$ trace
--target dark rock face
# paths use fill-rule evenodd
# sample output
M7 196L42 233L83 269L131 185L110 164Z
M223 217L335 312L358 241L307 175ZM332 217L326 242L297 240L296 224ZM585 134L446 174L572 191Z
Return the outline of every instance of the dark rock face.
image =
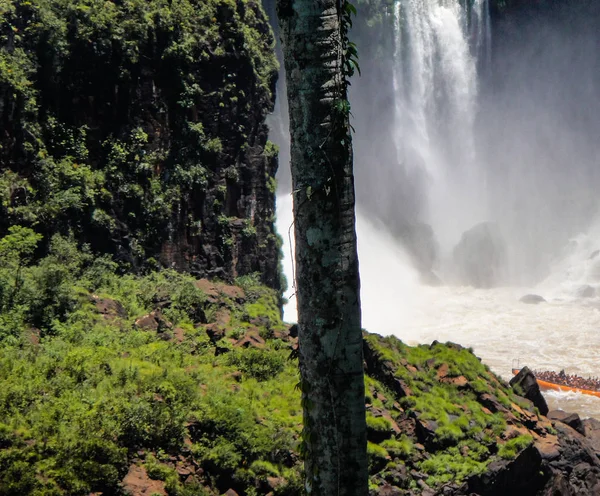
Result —
M511 379L510 384L513 389L515 389L523 396L533 402L533 403L539 410L542 415L546 415L549 410L546 401L542 395L534 375L528 367L523 367L516 376Z
M583 420L585 434L587 438L596 452L600 453L600 421L591 418Z
M463 234L460 241L454 249L453 258L457 269L460 282L480 288L490 288L502 281L502 274L505 269L506 261L506 247L497 225L491 222L483 222L475 226Z
M554 420L559 421L569 426L581 434L585 436L586 434L585 427L581 419L577 413L569 413L562 410L553 410L548 413L547 416L550 420Z
M266 115L272 108L277 63L272 49L273 37L259 1L229 2L184 0L176 3L148 0L132 11L122 2L112 2L109 10L102 1L86 2L83 9L75 2L9 2L14 8L3 9L1 33L9 72L19 76L0 80L0 116L4 126L0 141L0 237L14 224L28 225L45 235L73 233L79 243L88 243L95 252L109 253L133 270L155 264L200 275L230 280L238 276L258 272L269 287L279 288L278 243L274 228L277 149L267 141Z

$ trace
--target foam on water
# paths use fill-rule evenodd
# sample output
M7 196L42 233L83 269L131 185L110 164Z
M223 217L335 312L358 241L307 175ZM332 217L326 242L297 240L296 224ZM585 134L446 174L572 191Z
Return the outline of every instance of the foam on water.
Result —
M549 279L537 288L513 287L486 289L452 286L427 287L419 284L416 272L412 269L405 254L382 225L373 223L359 213L356 218L359 248L363 326L369 331L387 335L394 335L411 345L441 341L452 341L474 349L475 353L498 374L508 380L511 376L511 367L518 362L531 368L561 370L585 376L600 376L597 358L600 349L600 310L583 299L574 297L557 301L551 294L558 293L563 282L556 274L556 284L552 286ZM284 269L290 285L287 295L290 301L284 310L286 322L295 322L297 317L292 285L292 269L287 232L292 223L291 195L278 197L278 230L284 237ZM550 407L580 412L584 416L600 417L600 399L573 393L552 393L545 394ZM549 299L546 303L534 305L521 303L518 298L533 291ZM577 267L578 260L573 253L559 267L565 267L569 261ZM581 253L589 256L587 248L581 248Z

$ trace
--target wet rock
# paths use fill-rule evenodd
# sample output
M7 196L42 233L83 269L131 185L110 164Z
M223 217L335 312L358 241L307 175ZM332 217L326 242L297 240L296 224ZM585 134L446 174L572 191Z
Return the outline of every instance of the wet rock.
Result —
M498 460L491 463L485 473L471 478L468 482L469 492L487 496L526 495L536 495L547 483L549 477L547 471L542 470L542 458L534 447L530 446L517 455L513 461L503 460Z
M523 367L516 376L511 379L509 385L522 396L530 400L538 409L542 415L546 415L549 410L546 401L542 395L534 375L528 367Z
M460 282L480 288L489 288L499 284L502 280L504 271L506 267L506 246L497 225L492 222L483 222L464 232L459 243L455 247L453 253L453 259L456 266Z
M588 440L590 444L596 452L600 454L600 421L593 418L583 420L584 429Z
M555 422L554 427L557 433L560 444L561 456L559 459L552 462L553 467L562 471L571 471L577 465L584 463L600 467L600 462L591 444L586 438L570 427L560 422Z
M553 410L548 413L547 417L552 420L559 421L569 426L574 429L581 434L585 436L586 434L585 427L581 419L577 413L569 413L562 410Z
M536 304L548 301L546 300L542 296L535 294L527 294L520 298L519 301L523 303L530 304Z
M567 476L566 476L559 472L555 472L542 492L542 496L574 496L569 486Z

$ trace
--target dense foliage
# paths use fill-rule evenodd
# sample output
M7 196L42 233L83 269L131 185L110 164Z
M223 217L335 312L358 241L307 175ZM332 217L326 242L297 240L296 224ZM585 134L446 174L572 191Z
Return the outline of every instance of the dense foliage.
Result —
M46 236L58 232L90 244L94 251L114 254L120 262L135 268L154 257L167 266L227 275L270 271L256 262L244 262L244 257L265 249L276 255L276 241L273 229L274 193L271 188L277 160L267 144L264 119L271 105L277 65L273 52L273 38L258 0L113 0L2 0L0 4L0 110L3 132L0 138L0 234L6 234L9 225L25 225ZM279 283L272 274L269 283L274 288Z
M123 491L121 483L131 463L140 463L154 479L163 479L169 494L203 494L211 488L223 492L232 486L249 494L269 475L285 477L276 494L298 493L299 468L291 455L301 420L299 393L293 389L297 379L296 364L288 359L290 346L274 336L282 329L275 291L258 286L252 277L239 280L246 287L229 296L201 290L193 278L171 271L138 276L116 276L114 263L107 258L93 259L88 253L77 251L72 241L56 235L52 241L49 255L36 264L27 263L39 237L29 228L13 228L0 245L0 494L89 494L92 490L114 495ZM180 454L185 468L205 467L207 478L193 478L185 485L173 467L163 463ZM267 346L245 350L232 345L249 330L270 340ZM228 316L226 331L212 342L202 322L212 321L217 314ZM155 308L160 308L160 325L154 330L135 320Z
M32 256L43 239L31 229L14 225L0 243L0 494L75 495L126 493L133 469L140 470L147 482L158 481L169 495L221 494L232 488L239 494L302 494L300 448L302 413L293 333L280 321L277 292L260 286L252 275L238 279L238 287L196 279L170 270L139 275L116 275L117 264L108 257L94 258L87 249L77 250L74 240L57 234L49 241L49 254L37 262ZM368 436L372 491L390 483L412 495L421 491L423 480L431 487L464 480L485 471L493 460L512 459L533 441L522 424L536 417L530 404L515 395L468 350L452 345L408 347L394 338L365 335ZM490 401L499 407L491 413Z

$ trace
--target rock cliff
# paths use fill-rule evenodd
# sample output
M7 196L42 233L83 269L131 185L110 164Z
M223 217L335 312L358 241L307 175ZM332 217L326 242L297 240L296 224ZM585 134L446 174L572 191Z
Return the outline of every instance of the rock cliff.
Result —
M278 241L274 231L276 148L268 142L265 117L272 107L277 65L273 51L274 39L258 0L218 1L214 0L152 1L50 0L31 2L5 1L0 10L0 121L0 236L15 224L32 227L41 234L71 233L95 252L108 253L135 270L157 264L197 274L228 279L258 271L266 284L278 289Z

